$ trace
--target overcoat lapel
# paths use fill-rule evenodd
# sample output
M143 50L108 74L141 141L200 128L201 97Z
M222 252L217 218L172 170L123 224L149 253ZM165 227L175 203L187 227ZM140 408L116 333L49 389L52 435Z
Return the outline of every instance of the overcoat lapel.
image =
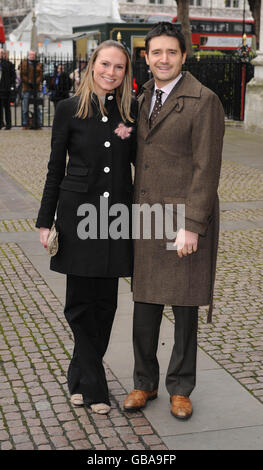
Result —
M184 106L184 97L189 97L200 98L201 90L201 85L197 81L193 87L193 82L190 83L188 72L184 72L182 78L175 86L163 105L161 110L150 129L149 124L149 114L153 90L154 90L154 81L153 79L144 85L144 92L139 101L139 112L141 116L140 121L142 128L143 137L146 139L172 111L176 112L175 116L180 114Z
M152 98L152 94L154 83L153 79L152 81L151 79L152 85L150 88L145 89L143 94L140 96L139 101L138 111L139 117L139 128L143 138L146 139L149 132L149 117L150 107Z

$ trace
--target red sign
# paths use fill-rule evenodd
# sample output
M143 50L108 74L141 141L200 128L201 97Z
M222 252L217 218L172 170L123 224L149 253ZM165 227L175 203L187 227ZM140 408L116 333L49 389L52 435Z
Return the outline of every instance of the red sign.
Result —
M0 43L5 43L6 40L5 35L4 27L2 18L0 15Z

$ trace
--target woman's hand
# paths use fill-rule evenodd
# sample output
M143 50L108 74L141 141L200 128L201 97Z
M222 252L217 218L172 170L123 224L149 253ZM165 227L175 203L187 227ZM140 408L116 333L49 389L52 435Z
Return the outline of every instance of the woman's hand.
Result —
M41 226L40 231L40 240L41 244L45 247L43 248L47 248L47 242L50 230L51 229L46 228L42 228Z

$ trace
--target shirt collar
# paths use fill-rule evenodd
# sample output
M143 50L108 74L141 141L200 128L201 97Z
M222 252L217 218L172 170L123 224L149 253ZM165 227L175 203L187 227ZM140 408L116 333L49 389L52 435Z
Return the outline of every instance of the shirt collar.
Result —
M168 96L182 76L182 73L180 73L174 80L163 87L161 88L160 89ZM154 92L155 94L155 90L158 89L155 82L155 87Z

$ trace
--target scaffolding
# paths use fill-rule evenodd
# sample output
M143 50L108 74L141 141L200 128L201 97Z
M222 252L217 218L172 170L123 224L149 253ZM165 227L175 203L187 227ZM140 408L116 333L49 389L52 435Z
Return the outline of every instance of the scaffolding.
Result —
M33 0L0 0L0 16L2 16L5 30L6 38L14 30L15 30L30 11L33 5Z

